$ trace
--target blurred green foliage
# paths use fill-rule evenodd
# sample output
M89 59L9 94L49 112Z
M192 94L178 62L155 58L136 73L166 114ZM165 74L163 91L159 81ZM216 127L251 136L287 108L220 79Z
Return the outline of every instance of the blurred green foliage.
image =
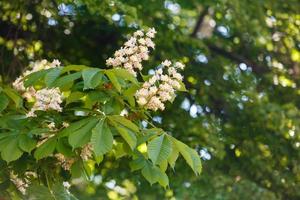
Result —
M0 5L0 68L3 82L8 83L21 73L29 61L44 58L50 59L57 58L65 64L77 63L105 69L105 61L125 40L127 34L139 28L155 27L158 32L155 53L148 67L156 66L160 60L170 57L186 62L185 79L188 92L179 96L162 115L157 115L154 123L163 128L176 137L197 149L203 160L203 174L196 178L191 171L187 170L183 162L177 164L175 168L176 174L169 170L170 189L165 190L156 186L151 186L137 173L131 173L126 160L116 161L114 160L103 162L91 182L79 184L71 189L82 199L207 199L211 200L254 199L274 199L291 200L300 198L300 137L299 133L300 79L300 4L298 0L267 0L263 1L237 0L189 0L168 1L154 0L78 0L74 1L52 0L34 0L30 1L12 0L1 0Z

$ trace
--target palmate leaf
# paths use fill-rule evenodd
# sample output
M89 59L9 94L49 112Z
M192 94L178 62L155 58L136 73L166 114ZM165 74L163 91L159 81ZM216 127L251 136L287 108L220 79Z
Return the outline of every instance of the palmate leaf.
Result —
M135 132L137 132L135 133L139 132L139 128L131 121L122 116L118 115L114 115L107 117L114 122L118 124L122 124L121 125L126 127L126 128L130 129Z
M148 143L148 154L150 159L152 160L153 164L157 164L159 165L164 161L166 161L169 157L171 153L172 149L171 143L168 137L164 134L152 140Z
M66 99L66 105L70 104L71 103L81 101L81 98L85 96L86 94L82 92L76 91L74 92L72 92Z
M61 69L63 68L56 67L58 68L54 68L49 71L45 76L44 80L47 87L52 87L55 80L60 76L61 72Z
M89 121L93 119L93 117L88 117L72 123L66 128L61 131L58 135L60 136L58 137L62 137L69 136L69 135L77 130L88 123Z
M138 82L136 78L130 73L125 69L119 68L113 68L115 69L106 70L109 71L115 74L115 76L116 76L124 80L128 80L133 83L137 85L138 85Z
M170 136L168 136L173 143L174 145L183 157L187 163L197 175L201 173L202 169L202 165L201 162L200 157L197 152L193 149L192 149L182 142Z
M42 200L40 199L49 200L79 200L75 197L63 187L62 183L58 183L54 185L53 185L51 189L51 190L48 188L42 185L32 185L28 188L27 193L27 199L34 200Z
M172 143L172 151L167 161L168 161L169 164L174 170L176 161L177 160L179 156L179 152L175 145Z
M129 103L130 105L134 107L136 104L135 100L134 95L139 88L139 86L135 85L130 86L127 90L125 90L123 94L126 99Z
M71 167L71 172L72 178L78 178L83 176L84 174L84 169L82 161L78 161L74 163Z
M58 184L56 184L51 188L53 197L53 200L79 200L74 196L68 191L64 188L62 183Z
M35 147L37 143L37 141L30 137L26 134L23 134L19 136L19 142L18 140L19 148L26 152L30 153Z
M9 103L9 99L6 97L7 96L2 93L0 93L0 112L4 110L8 105Z
M177 90L183 92L187 92L188 91L185 86L185 85L182 81L178 81L180 85L180 88Z
M81 76L81 72L77 72L75 73L69 74L61 77L55 80L51 85L51 86L56 87L62 88L69 87L74 83L72 82L80 78Z
M115 74L111 71L106 70L105 73L113 85L117 90L119 93L121 90L121 86Z
M90 68L92 69L89 69L82 71L82 75L84 83L84 90L87 89L93 89L97 87L102 81L103 75L100 70L101 69L96 69Z
M167 160L163 160L159 165L160 170L164 172L167 170L168 166L168 161Z
M64 138L59 138L57 143L56 146L56 150L60 153L68 157L70 157L76 154L72 151L72 147L69 145L68 140L65 136Z
M61 71L62 74L67 72L74 71L82 71L89 68L88 66L82 65L68 65L64 67L63 67Z
M16 108L21 108L23 103L23 100L21 96L14 90L8 87L5 87L3 91L15 104L16 106Z
M124 127L121 126L123 125L116 125L115 127L121 136L126 142L130 147L132 151L136 146L137 142L137 137L136 139L135 133L128 129Z
M42 159L43 158L48 156L54 152L56 146L57 140L57 138L55 137L51 137L53 138L50 138L40 146L38 147L34 153L34 157L38 160Z
M157 166L146 163L143 169L142 170L142 174L151 185L157 182L164 187L168 186L169 185L169 181L168 177L165 172L161 171Z
M144 159L143 155L137 154L139 155L134 155L134 156L133 160L129 163L131 170L131 171L135 171L138 170L143 169L146 164L148 164L145 162L147 162L145 158Z
M105 120L103 119L104 120L100 120L96 126L92 129L91 143L93 147L94 152L96 156L102 155L108 152L112 149L113 141L113 137L108 125L107 124Z
M6 141L4 145L2 146L1 151L1 155L2 159L6 161L6 162L10 162L18 159L19 158L20 158L23 153L23 151L19 148L18 143L18 137L14 137L10 136L4 141Z
M96 125L98 121L98 119L96 118L91 118L87 123L76 130L72 133L70 133L69 137L69 141L70 145L74 148L81 147L89 142L91 137L92 131L92 130Z
M30 74L25 77L24 78L25 82L24 80L24 86L27 87L32 86L38 82L38 81L42 79L49 70L39 70L41 71L37 71Z
M32 186L28 188L27 193L28 199L34 200L38 200L43 199L52 200L54 199L51 193L47 187L40 185L32 185Z

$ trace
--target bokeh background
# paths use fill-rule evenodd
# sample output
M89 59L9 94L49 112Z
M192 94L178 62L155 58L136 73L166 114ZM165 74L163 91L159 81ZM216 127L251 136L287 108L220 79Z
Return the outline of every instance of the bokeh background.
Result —
M155 27L158 33L155 40L156 46L150 61L144 64L146 72L160 63L163 59L172 58L183 62L187 65L184 75L188 92L179 94L174 103L169 105L163 113L154 113L155 124L163 128L198 151L203 163L203 172L198 178L186 166L183 159L179 159L174 171L167 171L170 178L170 188L165 190L157 185L150 186L138 172L130 172L127 159L105 161L96 171L90 182L79 180L71 190L82 200L115 199L138 199L233 200L293 200L300 199L300 112L300 0L164 0L20 0L0 0L0 63L1 81L8 84L24 70L30 61L41 59L58 59L64 64L83 64L94 67L105 68L105 60L117 50L131 33L141 28Z

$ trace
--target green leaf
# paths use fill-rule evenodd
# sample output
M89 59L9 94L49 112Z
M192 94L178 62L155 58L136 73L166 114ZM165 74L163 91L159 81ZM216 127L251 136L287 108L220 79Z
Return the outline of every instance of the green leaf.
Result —
M128 128L137 133L138 131L139 133L139 128L134 123L122 116L118 115L114 115L107 117L114 122L122 125Z
M152 165L148 163L147 163L142 170L142 174L151 185L157 182L164 187L168 186L169 184L168 176L163 172L156 166Z
M50 132L49 131L49 128L35 128L37 129L33 129L27 134L32 135L40 135L46 133Z
M18 146L18 137L10 137L6 142L5 146L1 150L1 155L3 159L4 160L8 162L8 163L12 161L17 160L19 158L20 158L23 153L21 150Z
M16 107L17 108L18 108L22 107L23 101L21 96L14 90L10 88L7 87L2 91L15 103Z
M122 143L118 142L119 143L115 143L117 144L115 145L113 150L115 158L118 159L127 155L127 153L124 148L124 145L127 145L128 148L130 149L127 144ZM131 150L130 151L131 153Z
M159 165L159 167L161 170L161 171L165 172L167 170L168 166L168 161L167 160L163 160Z
M111 132L105 120L102 120L98 122L98 123L92 131L91 142L94 152L96 156L102 155L108 152L112 149L113 141L113 137Z
M130 167L132 172L140 169L145 168L143 167L147 164L145 158L141 155L139 155L136 159L132 160L129 164Z
M6 145L11 138L14 138L11 136L16 136L20 134L17 132L16 133L8 132L7 134L6 132L4 136L4 133L1 133L0 136L0 153L6 146Z
M85 103L85 108L89 108L91 109L94 105L95 103L99 102L104 103L110 100L112 98L109 95L103 92L101 92L97 90L98 91L92 91L88 93L85 99L84 105ZM101 111L105 112L104 110Z
M51 137L53 138L50 138L40 146L38 147L34 153L34 157L38 160L39 160L50 155L51 154L52 154L55 149L57 141L56 137Z
M94 118L93 118L89 121L83 126L76 130L72 133L69 136L69 141L70 145L74 148L81 147L85 144L87 144L90 140L92 132L90 131L94 128L98 121L98 119Z
M53 82L52 86L54 87L58 87L61 88L68 86L69 88L71 84L72 85L74 81L80 78L81 76L81 72L77 72L75 73L69 74L59 78Z
M178 81L180 85L180 88L177 90L183 92L187 92L187 90L184 83L182 81Z
M111 99L111 96L110 95L105 93L106 92L98 91L92 91L88 93L87 98L94 103L95 102L99 102L103 103Z
M140 137L138 137L138 145L139 145L153 139L159 135L164 132L162 129L156 128L152 128L150 129L144 129L143 128L142 133Z
M42 78L46 75L45 74L50 70L42 70L35 72L28 75L24 78L25 82L24 80L24 86L27 87L32 86L36 83Z
M44 186L40 185L32 185L28 188L27 192L28 196L27 195L27 199L34 200L42 200L40 199L49 200L55 200L52 195L48 188Z
M125 128L121 126L116 125L118 126L115 126L115 127L122 137L127 143L130 147L132 150L136 147L137 139L134 133L128 129Z
M51 69L51 71L46 74L45 77L45 82L47 87L52 87L52 85L56 79L60 76L61 70L61 68L53 68L55 69Z
M0 184L0 191L7 191L10 186L11 182L11 180L9 179L4 179L3 181L3 178Z
M171 153L172 149L171 143L167 137L164 134L154 139L148 143L148 154L150 159L152 160L153 164L161 164L163 161L168 159Z
M67 138L61 138L59 139L58 140L58 141L56 145L56 150L60 153L68 157L70 157L74 155L73 150L72 152L72 148L68 143L68 142Z
M36 147L37 141L30 137L26 134L23 134L19 136L19 142L18 142L20 149L22 149L24 151L29 153Z
M9 99L2 93L0 93L0 113L2 111L7 107L9 103Z
M76 200L77 198L73 196L70 192L65 189L62 183L57 184L53 185L52 189L52 193L54 197L53 199L56 200Z
M84 171L83 166L81 161L78 161L74 163L71 167L71 174L73 179L76 178L77 178L81 177L84 173Z
M177 159L179 155L179 152L174 144L172 144L172 150L171 154L168 159L168 162L170 166L174 169L175 168L175 164Z
M202 169L202 167L200 157L197 152L193 149L192 149L185 144L178 140L170 136L169 136L180 153L184 158L188 164L196 174L197 175L201 173Z
M102 156L104 155L100 155L98 156L94 155L94 158L96 162L98 165L102 162L104 157Z
M51 190L48 188L42 185L33 185L33 184L28 188L26 193L27 193L26 199L35 200L42 200L40 199L47 200L78 200L76 197L64 188L62 183L59 182L59 183L54 184L51 189Z
M123 94L125 98L126 98L130 105L134 107L135 105L135 100L134 96L136 92L139 88L139 86L135 85L133 85L130 87L125 91L124 92Z
M66 72L75 71L81 71L89 68L88 66L82 65L70 65L63 67L61 71L62 74Z
M82 75L84 83L84 89L93 89L97 87L102 81L103 75L100 71L100 69L88 69L83 71L82 70Z
M168 186L169 186L169 180L167 174L161 171L159 173L158 179L158 183L165 188Z
M66 101L66 105L67 105L74 102L81 101L81 98L85 96L85 93L77 91L74 92L73 92L67 97Z
M142 174L151 185L158 181L158 175L159 175L158 171L160 171L158 167L147 163L142 170Z
M109 79L117 90L119 93L121 90L121 86L115 74L111 71L105 71L106 76L107 75Z
M119 68L113 68L115 69L106 70L109 71L113 72L116 76L122 78L120 79L128 80L137 85L138 85L138 82L136 78L130 73L125 69Z
M67 128L63 129L59 134L59 137L64 137L69 135L77 130L88 123L92 118L90 117L88 117L70 124Z

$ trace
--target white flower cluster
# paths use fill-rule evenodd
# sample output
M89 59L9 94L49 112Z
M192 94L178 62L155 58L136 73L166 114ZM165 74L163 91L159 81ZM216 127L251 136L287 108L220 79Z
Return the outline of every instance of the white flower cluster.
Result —
M29 186L28 180L19 178L17 175L12 172L10 174L10 178L11 182L13 182L17 189L24 195L26 194L26 191Z
M82 148L80 156L84 161L86 161L92 158L93 154L93 148L91 144L89 143L87 144Z
M57 130L54 122L52 122L47 125L47 126L50 130L54 131Z
M24 83L24 77L30 74L41 70L46 69L54 68L60 66L61 63L58 60L54 59L53 62L48 62L48 61L44 59L42 60L34 62L33 62L28 66L32 69L27 70L13 82L13 86L17 91L21 92L23 97L28 99L33 96L34 92L35 94L35 90L33 87L25 88Z
M136 92L135 96L139 105L151 110L157 111L158 109L163 110L165 109L164 102L172 100L175 95L175 91L181 88L180 82L183 78L181 74L176 71L179 69L184 69L184 64L177 62L172 66L171 61L167 60L161 63L162 67L156 70L154 75L147 81L143 85L141 89ZM164 74L164 70L168 71Z
M156 32L154 28L150 28L145 34L143 30L139 30L134 33L133 37L132 37L126 42L125 43L123 47L122 47L114 53L114 57L112 58L107 59L106 62L107 66L120 67L122 67L135 76L136 76L136 71L138 70L142 70L142 66L141 62L149 59L149 48L155 49L155 45L153 41L152 40L155 36Z
M68 158L63 155L64 154L58 153L54 155L55 157L58 161L58 163L64 170L69 171L70 171L71 167L75 161L76 160L72 158Z
M60 104L62 103L62 95L59 89L60 88L49 88L51 89L43 88L45 89L38 90L35 94L35 100L36 100L32 108L28 114L27 115L28 117L32 117L36 116L34 112L38 110L44 111L51 110L55 110L59 112L63 111L62 110L62 108Z

